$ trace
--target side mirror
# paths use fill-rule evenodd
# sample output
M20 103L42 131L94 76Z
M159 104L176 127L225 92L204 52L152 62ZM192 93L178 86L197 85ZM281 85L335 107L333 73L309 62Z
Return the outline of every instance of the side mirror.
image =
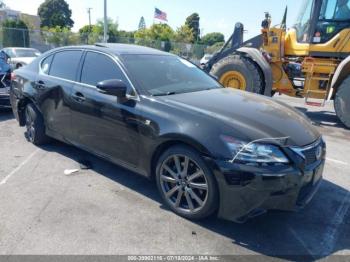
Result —
M121 80L117 79L114 79L110 80L106 80L98 83L96 87L98 88L99 92L103 93L104 94L115 96L121 98L122 98L126 97L127 87L125 83Z

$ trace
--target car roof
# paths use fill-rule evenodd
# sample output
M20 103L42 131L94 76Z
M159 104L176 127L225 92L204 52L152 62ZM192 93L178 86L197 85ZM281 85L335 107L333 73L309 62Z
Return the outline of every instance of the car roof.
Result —
M94 45L72 46L68 47L58 48L58 50L70 49L74 48L79 49L84 49L100 51L111 53L115 55L120 56L128 54L143 55L164 55L171 56L172 54L155 49L147 47L129 44L124 44L104 43L98 43Z
M38 51L38 50L34 48L30 48L18 47L6 47L2 49L5 49L3 50L8 49L23 50L33 50Z

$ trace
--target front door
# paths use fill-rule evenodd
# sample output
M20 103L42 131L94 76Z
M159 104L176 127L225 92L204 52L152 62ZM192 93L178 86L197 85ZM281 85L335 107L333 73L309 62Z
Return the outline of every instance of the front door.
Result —
M128 85L130 84L119 66L114 59L105 54L91 51L87 52L82 66L80 82L74 89L72 96L79 104L72 108L72 118L73 128L76 132L76 136L75 141L81 146L96 153L109 158L117 162L124 163L136 167L138 163L139 140L138 135L137 120L137 100L130 99L126 101L118 101L117 97L100 93L95 84L104 80L117 79L123 80Z

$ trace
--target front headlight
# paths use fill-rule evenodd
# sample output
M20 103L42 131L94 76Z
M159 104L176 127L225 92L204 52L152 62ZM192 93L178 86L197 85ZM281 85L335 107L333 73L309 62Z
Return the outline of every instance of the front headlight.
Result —
M289 159L286 156L280 149L279 147L274 145L261 143L246 143L227 136L220 136L225 143L232 154L232 158L233 162L235 161L249 163L260 163L258 164L267 163L281 163L285 164L289 163Z

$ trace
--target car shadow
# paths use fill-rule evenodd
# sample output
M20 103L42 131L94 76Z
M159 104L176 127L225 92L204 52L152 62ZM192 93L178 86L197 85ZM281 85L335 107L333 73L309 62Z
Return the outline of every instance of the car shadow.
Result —
M350 249L350 239L349 235L350 229L350 192L343 188L329 181L324 180L319 191L313 200L304 210L295 213L283 212L270 212L264 215L248 221L244 225L218 219L214 216L199 222L193 222L211 231L231 239L233 244L238 245L257 253L276 258L294 261L311 261L329 256L338 251ZM50 145L41 148L47 151L59 153L79 163L82 160L90 162L92 170L98 174L108 178L159 203L160 207L169 210L163 205L154 182L133 173L74 147L59 142L55 142Z
M334 111L325 111L327 110L319 111L311 111L304 107L295 107L295 108L303 113L307 116L313 121L316 126L325 127L334 127L347 130L346 129L346 128L341 122Z

